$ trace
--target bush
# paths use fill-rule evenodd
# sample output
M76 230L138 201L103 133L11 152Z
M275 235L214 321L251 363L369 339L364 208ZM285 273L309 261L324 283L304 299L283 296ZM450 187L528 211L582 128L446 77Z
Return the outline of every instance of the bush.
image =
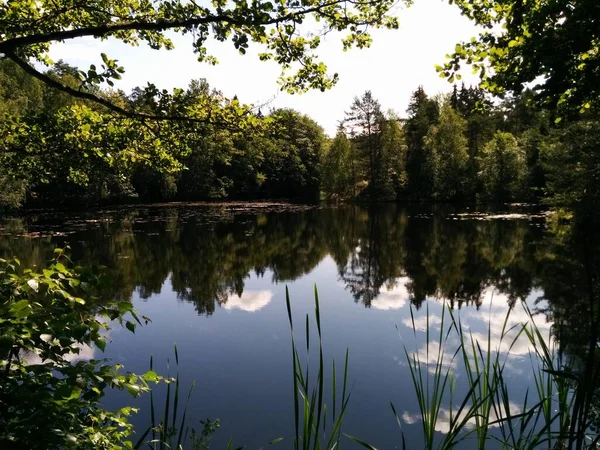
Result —
M0 259L0 447L4 449L49 449L60 448L101 449L134 448L128 437L134 432L127 418L135 409L127 407L114 412L104 410L99 404L107 388L125 389L135 396L148 390L148 381L158 381L160 377L151 371L142 376L122 372L119 365L113 366L107 360L85 359L82 354L104 349L106 342L105 334L110 320L116 320L132 331L140 321L129 302L101 302L93 294L103 283L101 272L73 266L62 250L56 250L54 259L40 273L21 269L19 260L8 261ZM125 320L124 316L130 316L132 321Z

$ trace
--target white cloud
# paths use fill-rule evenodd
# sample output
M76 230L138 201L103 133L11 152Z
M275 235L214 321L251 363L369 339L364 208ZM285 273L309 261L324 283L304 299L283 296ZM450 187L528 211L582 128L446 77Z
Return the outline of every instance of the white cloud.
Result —
M399 278L394 287L382 289L379 295L371 302L371 306L376 309L383 310L388 310L399 309L405 306L409 297L409 294L406 288L407 278Z
M457 421L457 412L459 408L457 405L451 412L449 408L440 408L438 416L434 426L435 430L446 435L450 430L451 421ZM493 408L489 417L489 422L494 424L489 426L492 428L496 428L500 426L500 423L493 423L507 417L506 411L501 410L498 415ZM420 414L412 414L405 410L402 415L402 419L405 423L410 425L418 423L422 420ZM509 402L509 414L512 416L522 413L522 407L512 402ZM476 422L475 418L471 417L466 421L466 430L476 427ZM467 416L468 412L468 406L463 409L460 415L458 416L460 420L464 420Z
M236 308L249 312L255 312L266 306L272 300L273 294L272 292L267 290L259 291L249 291L247 290L240 296L234 294L228 297L226 302L223 306L224 309L230 310Z
M430 313L429 318L425 316L414 317L414 329L417 331L423 331L423 332L427 330L427 325L429 325L429 329L438 329L441 324L441 317L431 314ZM412 329L413 327L413 320L409 317L403 320L402 324Z

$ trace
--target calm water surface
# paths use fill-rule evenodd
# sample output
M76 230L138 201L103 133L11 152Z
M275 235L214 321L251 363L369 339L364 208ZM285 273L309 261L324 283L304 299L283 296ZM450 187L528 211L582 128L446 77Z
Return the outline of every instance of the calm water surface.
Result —
M475 335L486 336L489 325L494 343L499 342L502 324L509 307L515 306L508 323L515 324L527 319L519 301L525 300L535 309L545 308L551 299L544 293L556 287L556 277L546 256L549 247L544 216L535 208L511 207L494 213L454 208L354 207L320 208L231 204L222 206L185 205L124 208L83 213L43 212L0 221L0 256L18 255L24 265L41 264L50 257L55 246L69 245L78 264L105 264L114 282L105 295L130 301L153 322L132 333L114 326L105 355L134 372L147 371L151 353L157 367L164 375L167 357L173 359L173 343L179 347L181 377L184 387L197 380L188 414L193 422L207 418L220 418L221 428L214 437L214 448L223 448L232 435L236 443L255 450L277 436L287 438L278 448L290 448L293 425L290 335L285 302L285 287L289 288L294 317L298 324L314 309L313 290L316 284L320 295L326 360L342 364L346 348L350 352L349 378L353 391L343 430L381 448L401 448L400 431L388 403L395 403L410 443L421 442L418 409L402 345L426 358L425 331L427 309L431 333L439 332L443 304L452 307ZM532 381L528 344L523 341L513 348L507 369L516 410ZM137 402L143 410L134 421L147 425L147 398ZM131 400L110 394L106 403L115 407ZM443 433L449 419L448 411L443 411L438 430ZM538 324L546 333L551 325L542 313ZM455 366L459 392L464 377ZM412 327L410 308L415 312L416 335ZM90 351L88 356L101 357L101 353Z

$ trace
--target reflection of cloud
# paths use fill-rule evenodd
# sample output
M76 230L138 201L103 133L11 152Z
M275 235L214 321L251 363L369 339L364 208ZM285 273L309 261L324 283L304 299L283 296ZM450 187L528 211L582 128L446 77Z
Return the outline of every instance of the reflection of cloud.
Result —
M223 306L224 309L230 310L236 308L249 312L255 312L261 309L271 302L273 292L266 290L261 291L244 291L241 296L235 295L228 296L227 300Z
M408 292L406 288L406 283L410 280L407 278L399 278L394 286L382 289L379 295L371 302L371 306L376 309L383 310L401 309L406 303L409 296Z
M414 318L414 329L417 331L426 331L428 323L429 322L429 328L432 329L439 328L439 325L441 325L441 317L430 314L429 319L425 316L417 317ZM410 317L403 320L402 324L410 328L413 328L413 321Z
M507 296L497 293L491 288L485 291L483 296L484 302L479 312L471 310L463 314L463 324L467 325L475 341L478 341L483 349L487 348L488 336L488 328L490 335L491 350L518 357L526 356L533 348L526 334L521 331L525 323L531 325L531 319L525 309L517 303L506 318L509 311ZM543 337L546 339L546 343L549 344L549 333L552 324L546 321L545 316L539 315L533 315L533 321Z
M68 354L63 357L64 360L70 362L74 362L82 360L89 360L93 359L95 352L95 348L89 346L84 344L79 344L76 346L80 352L72 352ZM19 355L19 356L23 362L27 365L37 365L45 363L37 354L31 353L23 353Z
M460 407L456 407L451 411L445 408L440 408L438 416L434 426L435 430L445 434L450 431L451 422L459 422L463 420L467 417L469 407L467 405L462 411L457 419L457 412ZM501 423L493 423L508 417L504 409L500 410L498 415L492 407L489 418L490 428L500 427ZM420 414L411 414L405 410L402 415L403 422L410 425L420 422L422 420ZM511 417L522 413L522 407L512 402L509 402L509 413ZM474 417L470 417L467 421L465 427L467 430L476 427L476 421Z
M428 344L424 344L416 353L417 360L421 362L421 364L426 364L429 372L434 373L438 365L445 369L453 369L457 367L457 363L454 357L454 352L448 350L444 344L440 345L438 341L434 340L430 340ZM441 350L441 356L439 355Z
M466 341L468 353L472 353L470 344L471 336L484 352L488 349L488 339L491 352L498 352L505 357L521 360L535 350L526 334L522 331L524 325L531 326L531 319L526 310L518 302L510 311L507 295L495 293L493 288L488 288L482 295L483 302L481 308L477 310L471 308L455 311L454 316L458 321L460 317ZM415 313L414 322L415 329L422 332L426 331L428 320L430 330L435 329L439 330L441 323L441 314L430 311L419 311ZM551 325L543 315L533 315L533 321L548 345ZM523 369L507 361L504 369L515 374L522 373ZM408 316L401 323L409 328L413 327L412 319ZM447 330L451 325L451 319L447 313L443 329ZM454 348L447 347L447 351L453 353L459 343L453 338ZM445 307L449 309L450 305L446 302ZM454 330L450 336L455 336ZM421 351L418 356L422 356Z

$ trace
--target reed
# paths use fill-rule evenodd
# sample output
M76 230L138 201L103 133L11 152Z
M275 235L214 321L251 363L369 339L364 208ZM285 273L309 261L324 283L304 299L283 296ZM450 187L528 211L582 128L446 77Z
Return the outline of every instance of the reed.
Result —
M318 292L315 285L314 292L315 307L314 311L317 334L318 367L313 375L310 371L310 354L311 350L310 339L310 319L308 313L305 319L306 361L303 365L300 356L300 351L296 343L289 292L286 286L286 302L291 334L292 350L294 426L295 432L293 446L294 450L333 450L339 448L342 434L342 422L350 397L347 382L349 353L347 349L342 373L342 380L341 395L338 399L338 384L335 359L332 363L332 382L331 386L332 406L329 412L325 400L325 366L323 354L323 340ZM328 425L328 416L330 421Z
M415 351L409 352L407 346L403 345L419 407L425 450L449 450L459 448L461 441L474 439L478 450L489 448L493 440L501 449L520 450L546 449L551 450L578 450L595 449L600 437L590 433L591 394L597 385L589 383L597 374L597 364L577 372L564 358L551 336L544 337L534 321L534 315L524 302L523 305L528 317L527 322L509 327L510 309L503 322L499 342L493 343L491 323L487 329L487 339L479 340L462 323L460 318L443 304L441 325L435 341L430 331L430 312L427 308L426 352L425 360ZM514 412L508 379L505 375L506 364L517 340L526 336L530 345L530 356L535 387L527 391L520 412ZM468 391L462 398L455 399L455 386L453 372L447 361L456 362L466 375ZM449 432L442 434L436 432L441 410L446 403L450 412ZM447 346L451 336L458 338L458 349L448 353ZM430 359L430 348L433 343L437 354ZM411 309L413 331L416 337L415 318ZM392 409L400 425L400 419L393 404ZM403 444L406 438L402 431ZM508 348L501 353L500 348Z

